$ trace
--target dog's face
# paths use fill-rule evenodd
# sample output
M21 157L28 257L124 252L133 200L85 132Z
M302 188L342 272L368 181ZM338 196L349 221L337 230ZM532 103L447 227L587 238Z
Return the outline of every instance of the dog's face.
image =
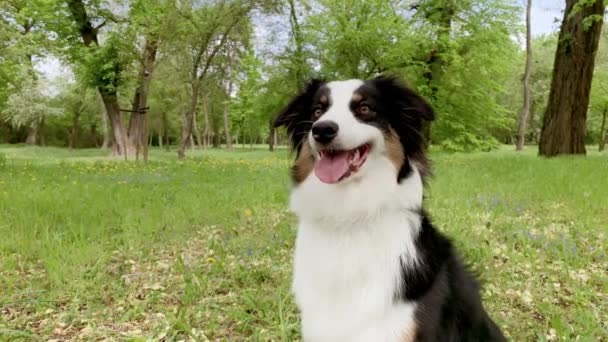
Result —
M421 130L423 120L433 120L434 116L432 108L419 96L393 78L380 77L372 80L353 80L328 82L313 80L307 84L302 93L295 97L276 120L275 126L286 126L297 154L296 160L293 170L293 178L296 183L300 183L313 174L322 182L330 184L345 183L364 176L367 169L373 168L374 163L388 161L394 166L395 181L399 182L411 173L411 163L415 164L423 175L426 168L425 143Z

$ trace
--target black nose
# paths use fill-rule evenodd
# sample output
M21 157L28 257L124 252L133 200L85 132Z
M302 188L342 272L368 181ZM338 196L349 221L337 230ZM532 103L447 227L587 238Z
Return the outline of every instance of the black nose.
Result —
M337 135L339 128L338 124L332 121L325 120L315 123L312 128L312 134L315 140L320 143L326 144L332 141Z

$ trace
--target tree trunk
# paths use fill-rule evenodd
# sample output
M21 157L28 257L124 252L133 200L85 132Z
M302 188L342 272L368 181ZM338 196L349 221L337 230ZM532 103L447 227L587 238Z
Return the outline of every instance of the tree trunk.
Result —
M78 110L73 113L72 126L70 131L69 144L69 148L72 149L76 147L80 136L80 130L79 119L81 114L82 113Z
M524 101L522 110L519 118L518 137L516 146L516 150L519 151L523 150L525 142L526 127L530 111L531 101L531 96L530 81L532 62L532 51L531 28L531 6L532 0L527 0L526 15L526 60L523 84L524 86Z
M203 45L196 56L192 71L192 81L191 85L192 91L189 109L184 120L181 142L178 151L178 158L181 159L185 158L185 150L188 137L192 134L194 110L196 110L198 95L198 91L213 61L215 56L218 52L225 44L229 34L242 18L250 9L248 6L246 13L234 13L232 22L226 27L219 40L205 58L205 63L202 63L203 59L203 56L208 49L209 40ZM204 64L202 69L200 64Z
M198 125L197 116L197 112L194 113L193 121L194 127L193 126L194 133L196 140L196 144L199 149L203 148L202 147L202 144L200 130Z
M223 122L225 134L226 142L226 146L228 150L232 150L232 139L230 130L229 115L229 101L232 90L232 82L228 80L228 89L227 95L228 93L228 98L224 107L223 112Z
M117 86L117 79L110 79L102 78L99 80L106 83L98 87L100 93L113 131L113 154L119 155L124 154L125 158L129 151L133 150L133 146L129 142L126 130L123 123L116 90ZM90 48L92 44L99 45L97 34L99 28L105 24L105 22L94 28L86 11L86 7L82 0L67 0L68 7L71 13L85 46ZM116 61L110 60L106 62L116 63Z
M602 122L600 132L599 147L599 151L601 152L605 149L606 139L607 141L606 130L606 124L608 113L608 101L604 106L602 117Z
M428 20L437 27L437 39L434 47L429 53L426 59L427 70L423 75L430 90L430 97L435 102L438 89L437 83L442 78L447 62L444 57L447 44L449 44L452 24L453 19L456 13L456 3L452 0L445 0L436 5L431 5L426 11L425 15ZM423 121L422 130L423 135L429 145L431 141L431 121Z
M211 136L212 146L215 148L220 148L221 146L221 137L219 133L218 135L219 128L214 125L212 128L212 138Z
M168 135L169 130L169 126L168 119L166 112L163 111L161 115L162 133L162 140L164 140L164 144L167 152L168 150L169 152L170 143Z
M107 149L110 147L111 139L109 131L108 122L108 117L106 112L104 111L103 110L101 114L102 118L103 139L103 141L101 147L101 149Z
M271 127L270 130L269 139L268 137L269 151L272 152L273 152L275 147L275 139L276 129L273 127Z
M46 146L46 128L44 116L40 121L38 128L38 137L39 142L38 142L40 146Z
M210 132L209 128L210 126L208 100L208 92L205 90L203 93L203 98L202 96L203 104L204 125L203 134L203 141L204 147L205 149L209 148L210 142Z
M37 124L33 124L30 128L29 126L27 137L26 140L26 144L31 145L36 145L37 140L38 128Z
M144 159L147 159L145 146L147 129L147 103L150 85L152 79L158 47L158 42L156 38L152 37L147 37L145 42L141 67L138 80L138 85L135 92L132 109L133 111L130 117L128 133L130 144L136 147L136 158L138 158L140 150L144 150Z
M134 151L133 145L130 145L125 126L123 125L122 114L119 107L117 95L115 91L102 92L102 98L112 129L112 138L113 136L112 147L113 155L117 155L126 156Z
M194 120L194 114L196 110L198 98L198 93L200 85L200 82L198 78L194 77L191 83L191 96L190 100L189 107L184 117L180 144L178 150L178 159L185 159L185 151L192 133Z
M279 144L279 139L278 130L274 129L273 130L273 144L276 148Z
M566 8L560 31L548 104L544 117L539 148L539 155L551 157L561 154L585 154L586 119L593 73L595 58L601 32L602 22L605 7L602 0L596 0L591 4L582 6L577 13L572 12L578 0L566 0ZM593 20L586 30L583 21L594 15L598 16L599 20Z

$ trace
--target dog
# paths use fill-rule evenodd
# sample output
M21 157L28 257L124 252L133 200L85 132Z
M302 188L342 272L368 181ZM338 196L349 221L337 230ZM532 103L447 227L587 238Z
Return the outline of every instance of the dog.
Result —
M293 186L290 197L290 208L299 220L294 259L293 292L301 315L302 337L306 342L376 341L504 341L505 337L483 308L478 282L461 260L450 241L432 225L429 215L423 210L423 188L430 171L422 129L423 122L434 120L434 110L424 99L394 77L381 76L370 80L327 81L312 79L276 118L275 127L286 126L296 156L292 170Z

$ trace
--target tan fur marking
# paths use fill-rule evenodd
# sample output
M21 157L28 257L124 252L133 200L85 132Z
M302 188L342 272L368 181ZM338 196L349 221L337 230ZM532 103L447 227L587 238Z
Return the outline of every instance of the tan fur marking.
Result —
M361 101L363 97L362 95L358 93L354 93L352 96L352 101L357 102Z
M386 154L389 159L395 166L398 172L404 164L405 158L403 147L400 141L400 138L397 133L393 128L389 128L389 133L385 134L385 138Z
M314 167L314 157L312 153L311 147L307 139L302 143L302 147L298 157L295 161L292 170L292 177L294 181L299 184L305 180L312 171Z
M319 102L323 104L327 104L328 103L328 99L327 95L321 95L321 98L320 96Z
M405 327L400 337L400 338L399 342L413 342L416 340L417 326L415 322L412 322Z

